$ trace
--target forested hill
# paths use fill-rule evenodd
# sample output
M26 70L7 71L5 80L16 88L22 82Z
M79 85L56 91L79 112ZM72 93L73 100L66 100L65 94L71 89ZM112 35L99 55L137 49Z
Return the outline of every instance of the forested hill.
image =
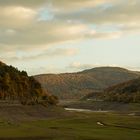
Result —
M140 78L136 78L138 79L134 79L117 85L113 86L110 87L101 92L93 92L87 95L82 98L84 100L99 100L115 102L132 103L140 103Z
M105 100L113 101L124 102L139 102L140 104L140 78L136 78L138 79L131 80L127 82L122 83L118 85L108 88L105 90L103 96Z
M68 99L73 98L77 99L82 97L85 96L85 95L95 91L99 91L111 86L130 80L137 78L140 76L140 73L127 70L127 69L116 67L97 67L99 68L95 68L91 69L76 73L72 73L56 74L47 74L39 75L35 76L35 79L39 81L42 85L45 91L49 91L53 94L58 96L59 98L64 99Z
M23 104L36 104L40 102L48 104L52 104L56 103L56 97L49 94L43 91L41 86L39 82L34 79L34 77L29 77L25 71L20 71L16 68L12 66L9 66L1 62L0 63L0 100L7 100L11 101L12 100L16 100L22 103Z

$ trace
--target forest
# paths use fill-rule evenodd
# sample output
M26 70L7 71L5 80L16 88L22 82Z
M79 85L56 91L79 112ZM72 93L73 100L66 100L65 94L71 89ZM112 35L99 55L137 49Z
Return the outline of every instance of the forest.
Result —
M16 100L23 104L36 104L40 103L45 104L56 104L58 101L57 97L48 93L47 93L42 89L41 84L32 77L28 76L27 72L25 71L20 71L16 68L12 66L9 66L1 62L0 63L0 99L3 100L7 100L11 101Z

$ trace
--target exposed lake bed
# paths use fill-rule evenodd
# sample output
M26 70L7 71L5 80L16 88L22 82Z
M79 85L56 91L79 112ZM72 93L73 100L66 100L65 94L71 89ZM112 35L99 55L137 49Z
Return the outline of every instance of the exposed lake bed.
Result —
M66 108L64 109L61 107L54 107L44 108L40 106L25 107L20 106L19 109L11 106L10 109L8 105L8 107L4 107L4 109L0 111L0 117L1 121L0 130L0 139L7 139L18 140L22 139L27 140L25 139L37 140L37 138L41 140L83 140L87 139L87 138L91 140L95 139L102 140L112 140L113 135L113 140L117 140L122 138L129 140L139 140L140 134L140 117L132 114L131 115L121 114L115 112L101 111L95 111L83 109ZM10 111L9 117L6 116ZM22 120L18 119L20 116Z

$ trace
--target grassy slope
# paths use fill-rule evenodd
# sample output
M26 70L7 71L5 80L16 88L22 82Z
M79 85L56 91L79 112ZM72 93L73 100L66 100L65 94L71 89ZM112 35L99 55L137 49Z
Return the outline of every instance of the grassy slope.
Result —
M20 140L21 138L25 139L50 140L113 140L139 140L140 138L140 118L139 116L135 116L121 115L109 113L77 113L66 113L71 116L70 117L62 115L63 116L55 118L57 113L57 116L59 116L58 113L63 115L64 111L60 109L59 111L55 109L52 109L55 116L54 118L49 118L47 117L42 120L43 119L37 119L33 121L28 120L17 123L11 122L4 119L0 119L0 140L3 137L11 139L11 138ZM97 121L100 121L106 124L108 125L106 126L101 126L97 125ZM117 124L117 126L122 126L120 127L116 127ZM129 128L124 128L127 127Z

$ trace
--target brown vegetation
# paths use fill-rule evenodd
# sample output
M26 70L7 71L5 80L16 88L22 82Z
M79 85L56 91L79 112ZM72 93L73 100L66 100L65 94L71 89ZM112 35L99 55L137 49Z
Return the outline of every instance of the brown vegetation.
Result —
M131 80L114 86L112 86L108 88L101 92L93 92L82 98L83 100L88 99L98 99L96 100L100 99L106 101L118 102L129 103L140 103L140 78L136 78L138 79Z
M41 83L44 90L44 91L48 91L57 96L61 99L78 99L92 92L99 91L111 86L139 77L140 74L137 72L130 71L122 68L114 67L98 67L100 68L95 68L76 73L55 74L47 74L35 76L35 79L39 81Z
M45 101L45 104L50 104L56 103L56 99L51 96L53 95L50 95L43 91L41 86L39 82L34 79L34 77L29 77L25 71L19 71L18 69L11 66L9 66L1 62L0 63L0 99L3 100L17 100L21 102L23 104L35 104L39 103L43 101L43 104ZM46 96L46 100L43 100L42 96ZM48 101L49 99L49 103Z

